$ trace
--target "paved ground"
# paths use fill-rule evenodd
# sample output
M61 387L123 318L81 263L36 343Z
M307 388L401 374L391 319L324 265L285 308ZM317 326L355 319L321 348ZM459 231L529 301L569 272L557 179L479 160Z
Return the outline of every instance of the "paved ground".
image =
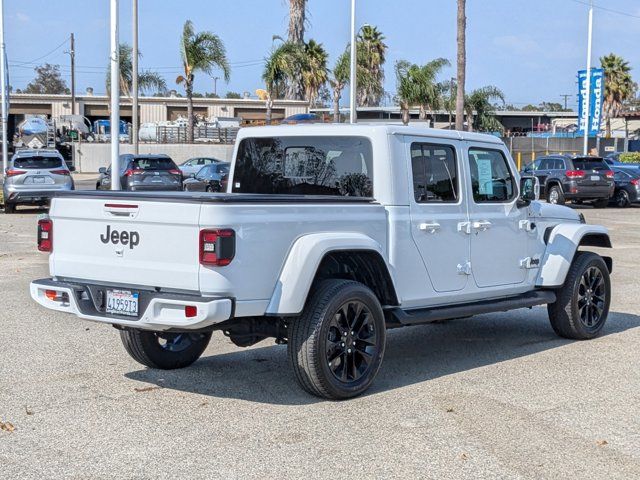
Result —
M614 298L611 317L602 337L590 342L572 342L555 337L542 308L391 331L385 361L370 394L348 402L324 402L300 392L288 367L285 348L264 342L250 349L239 349L217 333L202 360L184 371L162 372L143 369L126 355L114 329L43 310L28 298L28 281L47 276L46 256L35 252L35 211L0 216L0 340L0 420L10 432L0 430L0 477L5 478L148 478L389 477L449 479L640 478L640 309L638 305L638 285L640 208L596 210L583 209L588 221L609 225L615 246Z

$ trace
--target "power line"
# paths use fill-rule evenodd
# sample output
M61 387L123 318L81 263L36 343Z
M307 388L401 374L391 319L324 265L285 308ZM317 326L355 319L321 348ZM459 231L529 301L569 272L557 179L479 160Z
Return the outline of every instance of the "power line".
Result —
M47 53L43 55L42 56L27 62L15 62L18 64L25 64L23 65L29 64L33 64L33 63L43 59L50 55L66 44L69 40L68 36L65 40L56 47Z
M640 19L640 15L633 14L626 12L618 10L600 6L594 3L593 4L594 8L616 14L633 18ZM591 3L585 0L570 0L576 3L583 5L590 6L592 5Z

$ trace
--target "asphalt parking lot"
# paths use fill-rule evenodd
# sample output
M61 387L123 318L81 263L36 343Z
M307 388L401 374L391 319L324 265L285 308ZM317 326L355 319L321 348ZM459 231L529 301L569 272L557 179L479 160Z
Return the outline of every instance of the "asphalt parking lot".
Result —
M588 222L608 225L614 245L613 301L609 321L601 338L581 343L555 337L543 308L487 315L471 319L390 331L385 361L372 389L364 396L347 402L325 402L300 391L287 362L286 347L263 342L249 349L239 349L220 333L216 333L203 358L187 370L167 372L147 370L128 358L114 329L41 308L29 299L28 282L48 275L47 257L35 250L36 209L22 210L14 215L0 215L0 405L0 477L5 478L150 478L391 477L448 479L475 478L640 478L640 313L638 287L640 208L595 210L582 208Z

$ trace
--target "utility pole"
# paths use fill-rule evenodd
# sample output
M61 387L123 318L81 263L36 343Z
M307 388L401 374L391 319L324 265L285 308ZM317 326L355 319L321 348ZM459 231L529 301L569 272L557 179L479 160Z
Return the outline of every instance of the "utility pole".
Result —
M214 85L214 90L213 92L214 96L217 96L217 81L218 81L220 77L215 76L217 77L213 77Z
M357 67L356 56L357 47L356 42L356 0L351 0L351 29L350 72L350 123L354 124L357 122L356 101L357 88L356 71Z
M119 84L119 49L118 26L118 0L111 0L110 7L110 39L111 53L110 51L111 99L110 130L111 140L111 190L120 190L119 159L119 140L120 120L119 101L120 97Z
M133 0L133 16L132 20L133 26L132 68L132 88L133 92L132 111L132 130L131 134L133 138L134 150L135 155L139 153L139 140L138 136L139 126L138 103L139 88L138 87L138 77L139 73L138 62L139 57L138 48L138 0Z
M7 131L8 113L7 82L7 70L6 54L4 36L4 9L3 0L0 0L0 81L2 110L1 114L2 134L2 148L3 174L8 170L8 152Z
M590 5L588 19L588 32L587 55L586 84L586 101L583 102L583 114L585 118L584 140L583 147L583 155L588 155L588 143L590 127L591 114L590 110L591 80L592 40L593 26L593 0L591 0Z
M74 34L72 31L70 38L70 51L69 51L71 67L71 110L72 116L76 114L75 86L75 41Z
M560 97L562 97L564 100L564 110L566 111L568 107L568 98L572 97L572 95L570 94L561 94Z

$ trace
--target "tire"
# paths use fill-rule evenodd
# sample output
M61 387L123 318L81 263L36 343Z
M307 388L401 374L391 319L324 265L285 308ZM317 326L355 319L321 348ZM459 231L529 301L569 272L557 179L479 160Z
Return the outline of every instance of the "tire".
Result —
M137 330L120 330L120 337L125 349L134 360L150 368L167 370L187 367L193 363L202 355L210 340L212 333L171 333Z
M565 204L565 198L561 188L557 185L553 185L548 189L547 198L547 202L551 204L557 204L561 205Z
M4 213L7 214L11 214L15 213L16 209L16 208L15 204L7 202L5 202L4 207Z
M604 260L597 254L590 252L577 252L570 267L564 284L557 292L556 302L547 306L552 329L561 337L578 340L590 339L596 337L602 329L607 319L611 298L611 288L608 270ZM598 280L596 288L594 282Z
M290 322L288 336L288 353L297 380L303 389L315 396L335 400L351 398L360 395L370 387L382 363L386 340L386 329L382 307L373 292L362 284L354 281L333 279L321 282L310 297L301 316ZM369 312L366 318L362 312Z
M213 191L212 187L208 185L205 190L208 193L212 193Z
M609 199L599 199L593 203L594 208L601 209L605 208L607 207L609 203Z
M625 208L629 206L631 204L629 195L627 191L623 189L620 189L616 194L614 199L615 203L616 206L620 208Z

